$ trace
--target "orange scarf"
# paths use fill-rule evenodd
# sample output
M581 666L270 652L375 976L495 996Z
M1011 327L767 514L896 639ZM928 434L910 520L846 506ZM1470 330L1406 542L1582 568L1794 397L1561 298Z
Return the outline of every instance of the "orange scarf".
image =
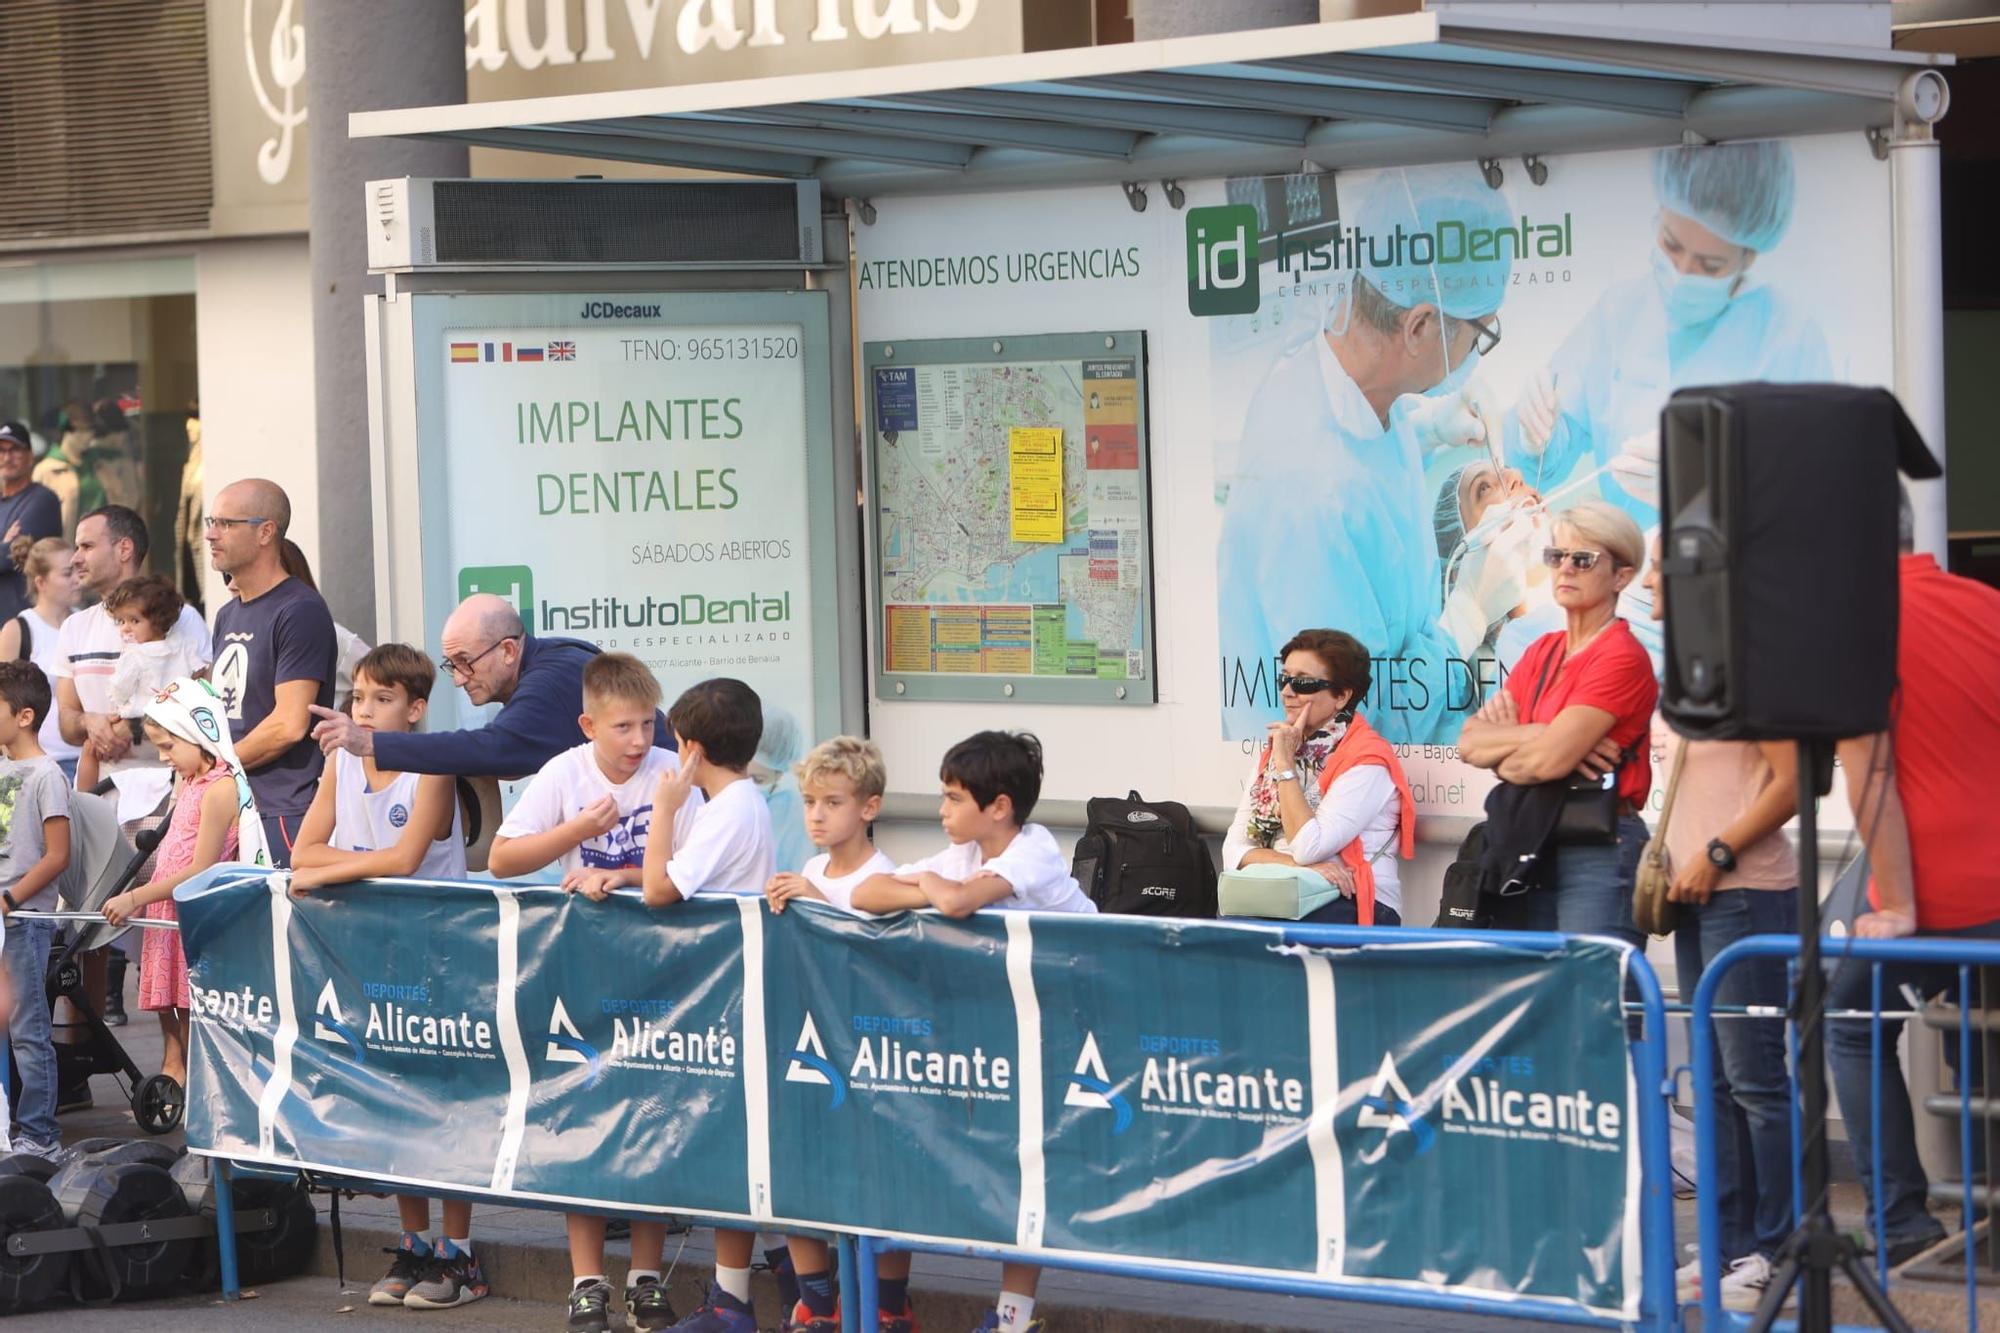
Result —
M1398 818L1398 855L1405 860L1413 858L1415 845L1415 810L1413 797L1394 749L1357 714L1349 723L1341 740L1332 750L1318 778L1322 800L1340 775L1366 764L1385 766L1392 778L1400 803ZM1375 875L1359 834L1339 852L1339 858L1354 874L1358 924L1372 927L1375 919ZM1263 764L1268 767L1269 743L1264 750Z

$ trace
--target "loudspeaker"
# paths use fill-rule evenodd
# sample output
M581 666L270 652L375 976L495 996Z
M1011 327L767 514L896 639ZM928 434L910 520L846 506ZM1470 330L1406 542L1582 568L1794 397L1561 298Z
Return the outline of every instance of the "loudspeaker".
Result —
M1666 610L1666 667L1661 709L1674 729L1693 738L1832 740L1886 730L1896 681L1898 614L1898 468L1922 478L1940 471L1893 395L1884 390L1849 386L1751 383L1678 390L1661 414L1662 576Z

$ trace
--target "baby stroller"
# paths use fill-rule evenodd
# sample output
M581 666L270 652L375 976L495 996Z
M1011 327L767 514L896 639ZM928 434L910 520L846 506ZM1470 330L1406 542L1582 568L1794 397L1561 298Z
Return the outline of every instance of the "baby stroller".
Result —
M136 846L120 832L115 798L75 792L71 805L72 866L58 882L61 910L47 915L60 922L44 983L52 1014L57 999L66 999L79 1021L55 1025L58 1087L72 1086L100 1073L120 1078L137 1124L149 1134L167 1134L179 1125L185 1108L185 1092L179 1082L162 1074L147 1075L134 1063L87 993L80 954L112 944L135 923L115 927L102 919L102 905L130 885L142 869L164 829L148 829L137 835ZM150 928L174 928L174 924L163 922Z

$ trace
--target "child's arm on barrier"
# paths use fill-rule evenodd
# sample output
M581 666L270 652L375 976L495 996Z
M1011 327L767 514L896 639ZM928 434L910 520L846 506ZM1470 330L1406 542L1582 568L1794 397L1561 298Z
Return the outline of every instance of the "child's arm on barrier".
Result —
M221 861L227 835L239 813L237 790L234 781L218 781L203 793L192 861L188 868L178 873L117 895L103 906L103 914L113 925L121 924L145 906L168 899L180 884Z
M932 903L912 877L908 879L892 874L883 873L871 876L856 887L852 897L853 907L874 914L890 913L901 910L914 910L929 907Z
M930 904L948 916L956 918L968 917L1011 895L1014 889L1008 881L992 871L983 870L964 881L954 881L934 872L925 872L917 885Z
M535 871L555 861L590 838L608 833L619 822L616 800L607 794L582 810L578 815L543 832L513 837L496 836L489 854L489 871L497 878L510 878Z
M451 804L456 800L454 778L444 775L424 775L419 779L413 811L395 845L367 852L333 850L324 841L332 832L332 815L328 811L326 829L311 861L301 865L297 847L294 852L293 893L366 879L414 875L431 846L441 822L449 830ZM323 782L301 832L300 847L304 845L331 784Z
M789 902L801 899L828 901L823 893L801 874L790 872L783 872L773 876L766 886L765 895L767 902L774 914L781 914Z

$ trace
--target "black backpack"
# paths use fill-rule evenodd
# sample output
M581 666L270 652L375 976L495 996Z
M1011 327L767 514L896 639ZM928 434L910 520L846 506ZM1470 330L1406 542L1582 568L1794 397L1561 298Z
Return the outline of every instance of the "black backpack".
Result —
M1103 913L1211 919L1217 915L1217 875L1213 859L1186 806L1176 802L1146 802L1135 789L1127 798L1094 798L1088 801L1086 829L1076 844L1073 866L1075 879Z

